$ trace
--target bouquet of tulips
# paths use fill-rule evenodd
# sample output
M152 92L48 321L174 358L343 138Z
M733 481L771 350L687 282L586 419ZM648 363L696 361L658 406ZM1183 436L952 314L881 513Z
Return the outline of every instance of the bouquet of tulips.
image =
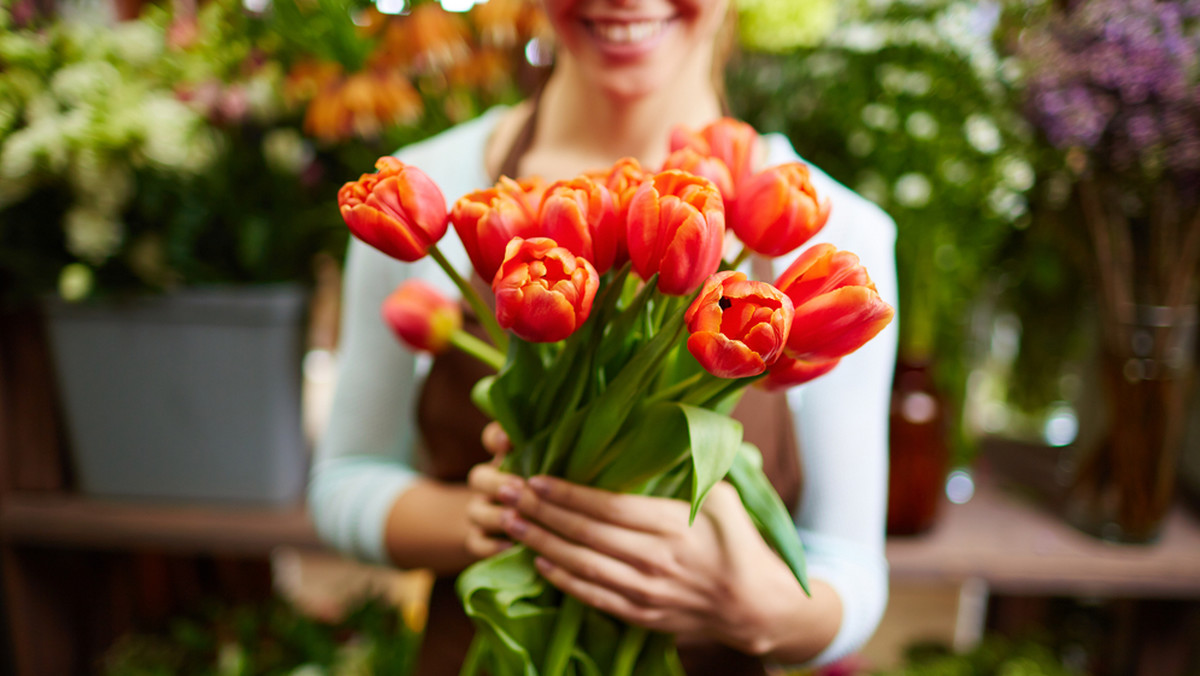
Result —
M823 244L805 250L773 285L736 270L752 252L771 258L795 251L825 224L830 205L814 191L807 166L793 162L754 173L751 156L759 135L747 125L727 118L698 131L679 129L671 137L672 154L658 173L625 158L608 169L547 185L539 180L501 178L495 186L463 196L448 210L439 188L420 170L388 156L377 161L378 172L346 184L339 193L340 211L355 237L404 262L431 255L455 282L490 336L490 344L463 330L460 306L415 279L401 286L385 301L384 316L402 339L419 350L463 349L497 369L474 386L473 402L502 425L514 445L503 468L522 476L546 474L610 490L690 500L693 520L709 489L722 479L734 485L754 523L807 591L804 556L791 516L765 477L756 448L742 441L742 426L728 414L750 384L776 389L800 384L831 370L841 358L873 338L893 317L855 255ZM472 566L459 577L458 592L478 631L462 672L520 676L682 674L672 638L621 623L559 592L536 571L533 553L519 544ZM492 283L494 312L437 248L452 223L479 277ZM727 225L742 243L732 260L725 261Z

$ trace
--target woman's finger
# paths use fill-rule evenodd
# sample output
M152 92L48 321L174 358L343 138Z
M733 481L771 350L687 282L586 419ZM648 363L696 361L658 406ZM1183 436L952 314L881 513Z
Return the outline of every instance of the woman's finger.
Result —
M628 597L611 588L592 582L577 575L568 569L554 563L544 557L537 557L534 562L540 573L554 586L585 604L623 620L656 631L672 631L673 627L667 624L668 612L662 608L639 605Z
M494 500L503 493L510 493L514 491L519 491L525 486L520 478L514 475L502 472L493 465L484 463L474 466L469 472L467 480L468 486L479 493L483 494Z
M631 529L651 533L671 533L687 526L689 511L687 504L679 500L617 493L572 483L557 478L540 475L528 479L526 483L539 499L566 509L590 516L595 519Z
M505 532L503 519L505 511L504 507L477 494L467 503L467 518L472 525L478 528L487 536L494 536Z
M511 441L506 433L498 422L492 421L487 424L484 428L481 435L481 442L484 448L490 453L497 458L501 458L511 450Z
M477 527L469 527L465 545L468 552L473 556L480 559L492 556L512 546L512 542L506 538L490 537Z

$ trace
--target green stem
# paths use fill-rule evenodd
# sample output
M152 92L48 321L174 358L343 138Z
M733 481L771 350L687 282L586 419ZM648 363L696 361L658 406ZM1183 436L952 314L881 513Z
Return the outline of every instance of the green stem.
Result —
M730 268L735 270L741 266L749 257L752 253L749 247L743 246L742 250L734 260L729 264Z
M480 672L487 647L482 636L476 634L471 643L458 676L474 676Z
M459 274L435 245L429 248L429 253L458 288L477 316L479 321L488 334L496 348L502 352L507 350L508 339L507 335L497 322L493 313L469 282Z
M629 625L623 634L617 651L611 676L630 676L632 673L647 637L648 633L645 628L634 625Z
M707 377L714 377L708 373L703 371L695 374L679 382L669 386L650 395L646 400L647 405L663 401L671 400L698 385Z
M491 345L466 331L460 329L453 332L450 338L450 343L467 354L498 371L502 368L505 362L505 357L501 352Z
M584 605L571 595L564 595L555 627L547 653L545 667L540 676L560 676L564 673L576 641L577 635L583 619Z

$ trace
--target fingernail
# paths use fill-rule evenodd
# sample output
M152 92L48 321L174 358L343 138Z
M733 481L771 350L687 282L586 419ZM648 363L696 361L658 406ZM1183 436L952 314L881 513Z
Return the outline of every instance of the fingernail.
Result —
M505 483L498 488L496 494L498 499L503 503L510 505L516 505L519 499L520 493L520 488L514 483Z
M510 512L506 514L505 523L505 527L507 532L512 536L516 538L522 538L526 533L529 525L523 520L517 516L515 512Z
M547 477L541 476L535 476L527 480L527 483L534 492L543 497L547 496L550 492L551 486L551 482Z
M541 557L536 557L534 562L537 569L544 573L551 571L555 568L554 564L547 560Z

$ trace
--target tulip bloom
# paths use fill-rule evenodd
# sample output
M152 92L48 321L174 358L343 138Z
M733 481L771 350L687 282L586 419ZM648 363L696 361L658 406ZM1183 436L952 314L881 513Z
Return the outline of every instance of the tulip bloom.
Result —
M672 131L670 142L670 152L686 147L690 147L702 156L717 158L725 164L729 171L736 189L739 184L752 173L755 161L755 154L759 138L757 133L749 124L730 118L723 118L696 132L683 127L678 127Z
M795 317L786 350L787 357L812 362L819 362L840 358L856 350L880 332L892 319L894 312L880 297L857 256L852 253L838 250L830 244L819 244L806 251L781 275L776 284L794 303Z
M423 172L392 157L382 157L375 163L379 173L362 175L358 181L345 183L338 193L339 211L354 236L391 257L408 262L420 259L444 235L447 228L447 212L444 198L438 186Z
M747 280L746 274L735 271L724 271L709 277L698 296L684 315L690 334L687 347L705 369L716 376L726 378L741 378L760 374L782 354L794 316L791 300L778 289L765 282Z
M789 163L767 169L752 176L740 185L736 203L730 207L730 227L744 244L753 251L770 257L781 256L800 247L826 224L830 211L829 198L819 198L811 182L809 168L801 163Z
M670 170L658 174L640 186L631 200L627 222L627 241L634 270L645 280L658 272L658 290L669 295L684 295L696 289L705 278L717 271L721 260L724 234L724 210L721 197L716 187L706 179L675 170Z
M690 147L685 147L672 152L664 163L663 170L677 169L703 177L713 182L720 192L726 205L727 211L735 195L733 179L729 169L723 161L714 157L702 155Z
M386 323L401 340L415 350L441 354L450 344L451 336L462 327L462 311L459 304L445 297L429 284L418 279L410 279L399 285L385 300L382 306L382 314Z
M554 240L559 245L589 260L600 275L607 272L616 260L620 239L620 227L611 194L607 188L584 175L571 180L556 182L548 188L542 201L539 217L539 234Z
M499 324L523 339L532 342L556 342L569 336L588 319L599 284L599 275L587 260L558 245L551 239L538 237L529 239L514 238L508 245L505 258L492 284L496 300L496 314Z
M839 363L841 359L834 359L822 361L808 361L790 358L784 355L769 367L766 378L760 381L760 385L767 390L772 391L783 389L808 382L830 371Z
M469 193L456 201L450 214L450 219L475 269L483 280L492 280L503 261L508 242L515 237L532 237L537 231L537 215L545 187L540 179L534 178L517 181L502 176L493 187Z

